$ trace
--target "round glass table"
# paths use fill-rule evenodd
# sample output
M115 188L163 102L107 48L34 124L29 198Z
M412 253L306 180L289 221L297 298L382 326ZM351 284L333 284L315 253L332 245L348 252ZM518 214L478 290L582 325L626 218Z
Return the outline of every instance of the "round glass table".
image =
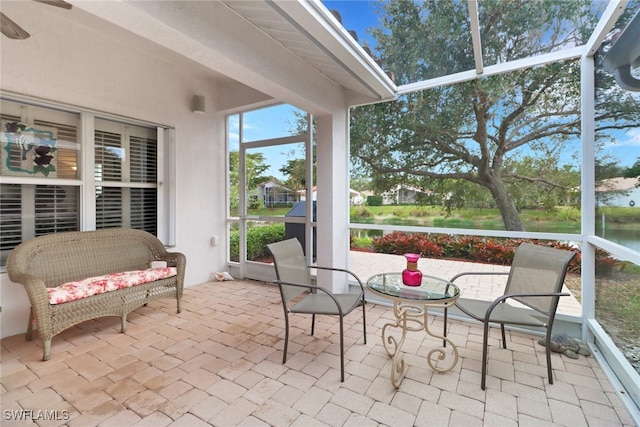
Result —
M391 378L393 386L397 388L405 377L407 367L405 364L401 350L408 331L420 331L424 329L428 335L441 339L444 347L432 349L427 355L427 362L433 370L442 373L449 371L458 363L458 350L454 343L444 336L431 332L428 325L428 307L436 307L445 308L453 305L460 295L459 288L447 280L433 276L423 275L421 286L407 286L402 283L402 274L398 272L375 274L367 280L367 288L376 294L393 300L395 321L384 325L382 329L383 346L393 360ZM446 342L452 357L451 363L442 365L447 356L446 349Z

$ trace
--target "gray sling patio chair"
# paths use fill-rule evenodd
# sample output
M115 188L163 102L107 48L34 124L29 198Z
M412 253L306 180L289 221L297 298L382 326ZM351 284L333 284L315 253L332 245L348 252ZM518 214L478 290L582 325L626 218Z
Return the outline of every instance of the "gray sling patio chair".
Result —
M340 332L341 381L344 382L344 331L343 318L357 307L362 305L362 316L364 341L366 345L366 331L365 310L364 287L361 280L352 272L344 269L314 266L308 267L300 242L295 238L266 245L273 256L276 272L284 309L285 321L285 337L283 353L283 364L286 363L289 335L289 313L312 314L311 336L314 332L316 315L334 315L339 316ZM344 272L355 278L360 287L359 293L335 294L326 289L312 284L310 272L311 268ZM304 293L304 297L300 297Z
M450 279L450 283L466 275L490 275L503 274L508 276L504 294L493 301L486 301L460 298L454 305L468 316L484 324L483 340L482 371L481 388L485 389L486 379L489 326L499 324L501 328L503 348L506 349L505 324L546 328L546 358L549 383L553 384L550 349L551 332L560 296L567 296L571 294L561 292L569 263L576 254L575 252L563 250L527 243L523 243L517 248L510 271L503 273L481 272L466 272L458 274ZM508 299L516 301L529 308L516 307L507 303ZM447 310L444 309L444 336L446 336L447 318Z

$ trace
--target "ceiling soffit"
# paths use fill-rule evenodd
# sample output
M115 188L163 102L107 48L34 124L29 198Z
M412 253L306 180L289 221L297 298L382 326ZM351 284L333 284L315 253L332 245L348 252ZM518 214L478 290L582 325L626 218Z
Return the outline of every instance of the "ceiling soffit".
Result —
M274 2L231 0L221 0L228 6L271 38L343 88L358 94L369 97L376 101L393 98L395 86L386 74L319 1L296 1Z
M264 0L244 1L165 1L161 2L116 0L91 2L68 0L76 7L190 59L215 71L283 102L290 103L311 112L330 111L341 106L371 103L395 98L394 84L380 68L349 35L333 17L319 1L293 1L273 2Z

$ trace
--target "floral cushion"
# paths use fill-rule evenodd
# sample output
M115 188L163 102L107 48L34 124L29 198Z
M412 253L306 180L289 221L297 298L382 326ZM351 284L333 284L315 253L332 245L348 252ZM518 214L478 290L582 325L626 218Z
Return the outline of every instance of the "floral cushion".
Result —
M66 283L54 288L47 288L50 304L58 304L76 300L111 291L134 286L174 276L178 273L176 267L165 267L163 268L154 268L116 273L109 274Z

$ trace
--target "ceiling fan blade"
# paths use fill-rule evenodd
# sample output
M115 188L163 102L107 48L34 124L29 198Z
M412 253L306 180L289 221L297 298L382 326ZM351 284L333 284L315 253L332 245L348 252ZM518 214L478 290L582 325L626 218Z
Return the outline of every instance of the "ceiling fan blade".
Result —
M72 5L62 0L34 0L34 1L42 3L49 5L66 9L71 9Z
M0 30L2 34L11 39L22 40L30 37L30 34L17 24L1 12L0 13Z

